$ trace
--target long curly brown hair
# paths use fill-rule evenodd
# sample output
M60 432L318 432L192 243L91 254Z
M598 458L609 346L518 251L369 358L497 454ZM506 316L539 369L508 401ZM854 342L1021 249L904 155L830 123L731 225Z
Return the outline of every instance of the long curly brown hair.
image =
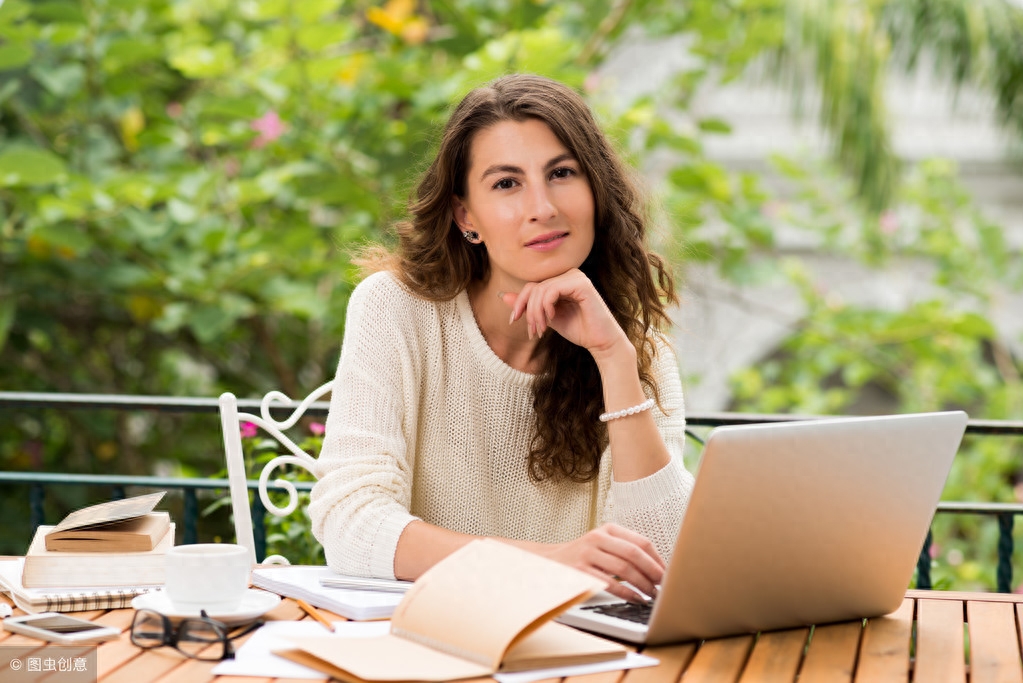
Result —
M476 133L502 121L542 120L577 160L592 189L595 207L595 242L580 269L587 275L636 349L640 381L657 397L651 369L657 332L671 324L665 306L678 302L672 276L662 259L646 248L646 216L636 185L579 94L557 81L534 75L519 74L502 77L469 92L450 115L435 157L423 176L408 207L411 219L397 224L398 248L393 254L378 247L365 251L359 261L367 270L390 269L410 289L426 299L445 302L488 274L489 262L485 244L473 245L464 239L453 219L452 197L464 197L472 143ZM543 364L533 383L535 428L528 461L529 475L537 481L549 478L585 482L595 478L608 438L607 426L598 419L603 407L601 377L589 351L553 334L542 338Z

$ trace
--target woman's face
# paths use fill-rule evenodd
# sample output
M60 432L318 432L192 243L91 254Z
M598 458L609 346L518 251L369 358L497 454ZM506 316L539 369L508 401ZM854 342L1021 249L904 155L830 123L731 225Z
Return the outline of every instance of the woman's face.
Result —
M471 143L465 197L453 199L455 221L462 230L475 230L488 250L491 276L489 284L505 291L517 291L527 282L539 282L580 266L589 254L594 242L594 199L588 180L582 173L578 162L544 122L535 119L520 121L503 121L478 132Z

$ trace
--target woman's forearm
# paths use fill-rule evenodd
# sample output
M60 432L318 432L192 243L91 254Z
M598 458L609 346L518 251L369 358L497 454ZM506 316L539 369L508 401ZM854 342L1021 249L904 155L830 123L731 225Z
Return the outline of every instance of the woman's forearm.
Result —
M647 595L653 595L662 578L664 563L648 539L611 523L588 532L579 538L567 543L542 543L502 538L498 540L553 559L608 581L607 590L624 599L638 599L637 594L629 587L616 581L612 577L624 579ZM416 580L428 569L445 557L478 537L451 531L416 519L407 525L399 539L395 554L394 573L397 579Z
M415 580L428 569L445 557L473 540L481 537L452 531L417 519L407 525L398 540L394 561L394 574L396 578L404 580ZM499 538L500 541L514 545L523 549L541 554L548 554L556 545L527 541Z
M653 411L655 408L609 421L608 425L614 481L622 482L633 481L652 475L669 463L670 455L654 420ZM637 367L635 348L627 342L601 355L594 355L601 377L603 388L605 412L614 412L642 404L647 398L643 391Z

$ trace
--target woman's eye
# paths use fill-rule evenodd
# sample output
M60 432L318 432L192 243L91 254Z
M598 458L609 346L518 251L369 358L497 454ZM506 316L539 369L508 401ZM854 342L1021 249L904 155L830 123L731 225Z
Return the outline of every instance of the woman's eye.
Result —
M575 174L575 169L568 167L561 167L556 169L552 172L551 177L560 179L569 177Z
M514 180L509 178L505 178L498 181L494 184L494 189L511 189L514 185Z

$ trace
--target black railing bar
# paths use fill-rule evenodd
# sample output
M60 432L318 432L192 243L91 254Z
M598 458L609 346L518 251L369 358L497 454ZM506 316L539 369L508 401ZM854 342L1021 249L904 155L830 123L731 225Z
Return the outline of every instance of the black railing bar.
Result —
M227 489L230 482L226 479L160 477L117 475L104 475L22 472L0 472L0 483L30 483L66 485L133 486L154 488L201 489ZM293 483L296 489L302 491L310 491L316 482L298 481ZM259 488L259 480L247 480L247 488L254 490ZM283 487L276 486L272 481L267 484L267 490L284 491Z
M942 501L938 503L937 512L960 513L989 514L1000 514L1023 515L1023 504L1017 503L994 503L959 501Z
M218 413L219 409L218 399L202 397L147 396L133 395L30 392L0 392L0 408L21 407L92 409L151 410L170 412ZM239 410L258 414L261 403L260 399L238 399ZM330 402L320 401L310 404L305 415L326 416ZM289 413L300 405L299 400L289 403L274 403L272 409L273 414Z
M0 409L8 407L77 408L155 410L171 412L195 412L216 413L219 409L217 398L201 397L148 396L133 395L32 392L0 392ZM772 414L717 412L694 412L687 415L687 425L709 427L830 418L834 416L795 414ZM1006 434L1023 435L1023 421L1006 420L969 419L967 432L981 434ZM258 413L260 405L260 399L238 399L239 410ZM330 402L320 401L310 405L306 414L321 416L326 415ZM274 414L291 411L299 405L298 400L287 403L275 404L273 410Z

